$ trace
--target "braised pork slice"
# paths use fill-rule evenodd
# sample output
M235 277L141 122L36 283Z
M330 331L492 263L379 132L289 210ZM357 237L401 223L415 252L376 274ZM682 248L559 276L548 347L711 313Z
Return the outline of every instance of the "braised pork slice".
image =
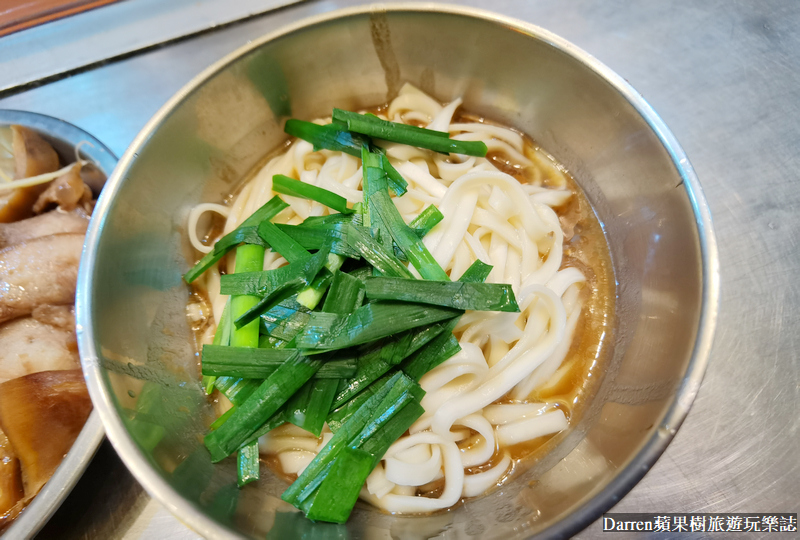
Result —
M67 326L71 318L68 309L66 314L62 314L63 323L52 313L55 323L61 322L63 326L47 324L32 317L26 317L10 321L0 325L0 382L37 372L56 370L72 370L80 367L78 350L73 326Z
M0 427L5 433L21 465L22 478L26 500L33 497L49 479L79 434L92 408L91 402L80 370L52 371L36 373L8 381L0 384Z
M35 307L42 304L72 304L74 300L78 267L84 238L83 234L56 234L27 241L0 250L0 323L18 317L30 314Z
M50 212L13 223L0 223L0 249L29 240L54 234L75 233L84 234L87 230L89 219L85 212L78 210L68 212L56 210Z

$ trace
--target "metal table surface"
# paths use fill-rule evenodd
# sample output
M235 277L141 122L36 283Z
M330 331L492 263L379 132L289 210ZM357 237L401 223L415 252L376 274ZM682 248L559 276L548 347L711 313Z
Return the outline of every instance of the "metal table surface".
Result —
M486 8L540 25L579 45L627 79L659 112L683 145L699 176L714 217L720 250L722 289L719 323L709 369L689 416L669 448L643 480L613 510L619 512L794 512L800 511L800 459L798 455L800 416L800 357L797 331L800 327L800 288L795 277L800 273L800 177L800 116L800 3L775 0L756 2L655 0L633 3L616 0L537 0L471 0L466 4ZM167 99L207 65L251 39L306 16L362 2L355 0L325 0L300 4L14 94L0 95L0 107L30 110L63 118L89 131L121 155L136 133ZM44 538L196 538L148 496L126 470L106 442L78 486L40 535ZM584 539L602 536L599 521L577 536Z

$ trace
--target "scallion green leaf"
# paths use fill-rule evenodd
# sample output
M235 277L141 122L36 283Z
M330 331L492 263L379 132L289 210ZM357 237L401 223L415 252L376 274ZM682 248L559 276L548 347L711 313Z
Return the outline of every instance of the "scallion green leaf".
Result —
M343 214L350 214L354 211L347 207L347 200L343 197L326 189L296 180L284 175L277 174L273 176L273 191L292 196L312 200L318 202Z
M313 312L309 323L296 338L297 347L301 349L317 349L328 350L341 349L368 342L410 329L431 324L459 315L461 311L446 307L400 302L385 301L367 304L348 315Z
M337 408L341 406L423 346L432 340L442 332L447 323L441 322L426 327L414 329L385 338L375 343L364 346L366 350L356 353L358 362L357 370L354 376L341 382L332 407Z
M282 365L296 356L298 350L292 349L270 349L226 346L204 345L202 359L202 372L206 374L235 377L246 379L266 379ZM327 361L317 360L323 362L322 366L315 374L315 378L344 378L351 377L355 374L358 362L354 359L345 358Z
M260 475L259 449L257 440L251 443L244 445L239 449L237 457L237 484L240 488L249 483L258 480Z
M270 419L286 401L322 367L322 362L309 359L299 354L286 361L261 384L236 410L230 418L221 426L207 435L203 441L211 454L213 463L220 461L241 447L258 428Z
M403 220L393 202L386 191L379 191L371 194L371 201L380 217L397 245L424 279L443 281L450 279L416 234Z
M414 230L417 235L421 238L425 236L433 227L443 220L443 215L434 205L430 205L409 223L409 227Z
M286 122L284 129L286 133L311 143L315 150L325 149L344 152L359 158L362 145L369 144L369 139L363 136L346 130L335 124L321 125L310 122L295 119L291 119Z
M255 295L261 297L241 315L233 321L238 329L254 320L262 313L310 285L328 259L329 246L325 246L305 261L299 261L274 270L251 272L222 276L221 281L221 294L242 294Z
M309 520L335 523L344 523L349 516L357 500L363 484L368 476L375 466L373 456L369 453L363 450L348 447L343 449L334 462L324 479L320 484L310 503L304 506L304 510Z
M520 312L511 285L501 284L471 283L463 282L419 280L399 278L374 277L365 280L365 289L367 298L375 300L392 300L445 306L463 310Z
M289 206L276 195L245 220L235 230L221 238L215 245L214 249L206 255L188 272L184 276L185 283L191 283L195 280L229 251L248 238L259 239L254 229L261 221L270 219Z
M258 233L261 238L266 241L273 251L284 257L289 263L304 262L308 260L312 255L305 248L270 221L263 221L258 227Z
M374 239L365 228L349 224L344 224L337 227L341 234L342 240L349 246L356 251L367 261L382 274L386 276L411 278L413 276L406 266L390 251L385 248L384 245Z
M442 153L454 153L481 157L485 157L488 149L484 142L478 141L462 141L451 139L447 133L430 130L383 120L374 116L364 115L338 109L333 109L333 120L346 127L350 131L389 141L428 149Z
M479 259L476 260L462 275L458 280L458 281L466 283L483 283L488 277L493 267L483 262Z

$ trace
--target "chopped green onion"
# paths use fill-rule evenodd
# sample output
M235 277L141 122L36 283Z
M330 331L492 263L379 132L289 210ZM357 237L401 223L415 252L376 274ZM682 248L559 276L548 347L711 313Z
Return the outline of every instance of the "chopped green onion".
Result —
M408 125L383 120L374 116L364 115L338 109L333 109L333 120L345 126L350 131L389 141L427 149L442 153L454 153L481 157L485 157L488 149L484 142L478 141L462 141L451 139L447 133L435 131Z
M376 152L381 155L381 166L386 173L387 177L388 187L394 192L395 196L400 197L406 193L408 184L404 178L390 162L383 148L377 147L371 148Z
M231 302L230 297L226 303L218 323L212 343L215 345L229 345L230 343L231 328L230 319ZM210 395L213 391L216 380L216 376L212 376L204 375L202 379L204 389L207 395Z
M325 149L344 152L360 158L361 146L369 143L368 138L348 131L335 124L321 125L310 122L294 119L288 119L283 129L286 133L311 143L315 150Z
M286 361L261 384L236 410L230 418L221 426L207 435L204 440L214 462L220 461L235 451L251 437L295 392L321 368L322 362L311 360L297 353L296 356Z
M364 352L358 354L358 369L353 377L342 381L333 404L333 408L338 408L405 359L441 333L446 323L442 322L422 328L410 330L400 334L388 337L374 345Z
M295 262L273 270L221 276L221 294L239 295L244 294L262 296L251 304L250 308L234 319L234 325L238 328L249 323L257 318L260 314L309 285L322 268L323 264L328 261L328 246L325 246L307 260Z
M364 287L363 282L341 271L337 271L334 276L324 303L322 308L322 312L343 314L350 313L360 305L364 296Z
M296 338L297 347L301 349L315 349L330 350L346 348L378 339L413 328L424 326L459 315L461 311L446 307L400 302L383 301L366 304L350 314L337 314L313 312L309 323Z
M382 429L363 443L361 448L373 455L373 459L375 464L381 459L391 445L395 442L410 428L412 424L424 414L425 410L417 400L413 400L408 403L383 425Z
M446 324L442 333L406 359L400 366L403 372L416 381L419 381L424 374L459 352L461 348L458 342L452 333L460 317L456 317Z
M261 332L278 339L285 341L291 341L307 323L310 317L308 308L298 303L295 298L288 298L261 315L260 320L260 324Z
M371 215L369 199L373 191L373 184L386 175L381 166L380 156L369 151L369 146L366 144L361 147L362 173L362 192L363 200L362 204L363 218L363 225L367 227L371 226Z
M350 442L354 438L360 433L371 419L374 412L393 388L397 387L407 389L412 386L412 381L399 372L389 379L372 395L361 406L338 430L329 441L299 476L295 482L290 485L281 497L285 501L296 506L301 502L300 495L320 474Z
M309 286L299 292L297 296L297 302L302 305L312 310L321 300L330 283L332 277L332 273L338 270L344 262L344 257L329 252L324 268L316 277ZM323 247L323 249L328 249L329 245Z
M261 238L266 241L273 251L277 252L282 256L290 263L307 261L312 255L304 247L270 221L263 221L258 227L258 233Z
M296 356L298 350L292 349L271 349L225 346L204 345L203 349L202 362L202 373L209 374L237 377L245 379L265 379L273 373L283 364ZM313 377L320 379L345 378L355 375L357 364L355 359L346 358L327 361L323 361L322 366Z
M215 382L215 386L233 405L238 405L244 402L258 387L262 381L253 379L246 379L235 377L231 377L219 376Z
M334 436L323 451L330 447L327 463L319 463L316 468L322 468L317 476L309 481L290 502L286 497L289 490L284 493L284 499L299 507L310 516L314 514L319 519L327 519L335 521L347 518L356 499L349 495L354 486L342 487L349 494L342 499L350 504L346 506L338 502L330 503L327 496L320 497L320 492L330 491L323 487L330 481L331 473L337 469L337 463L345 453L347 448L354 449L364 446L372 439L377 440L369 447L381 455L370 453L370 465L360 469L357 477L350 479L350 482L358 482L358 488L362 485L367 476L385 451L384 446L385 438L382 434L392 423L392 419L398 416L405 407L418 401L424 393L419 386L410 381L405 377L400 377L380 402L371 406L369 400L362 407ZM355 436L343 438L338 445L332 444L339 435L355 432L358 426L363 426ZM372 413L365 423L361 415L362 411ZM326 509L339 508L334 516L327 514ZM333 483L338 483L337 477L334 476ZM313 507L318 507L320 511L314 512ZM315 459L309 466L314 464Z
M476 260L462 275L458 281L466 283L483 283L488 277L493 267L483 262L479 259Z
M367 477L375 467L373 456L364 450L349 447L344 448L333 463L328 473L315 492L309 504L304 506L304 510L308 519L334 523L344 523L349 516L358 498L361 489Z
M285 286L287 282L298 279L306 285L311 282L327 260L327 251L323 249L314 254L311 258L304 261L295 262L273 270L247 272L221 276L220 292L224 295L252 295L264 297Z
M371 397L393 376L398 373L394 371L379 378L342 405L338 406L329 413L327 420L328 425L332 432L336 433L347 420Z
M255 273L263 269L265 248L255 245L241 245L236 252L236 264L235 275ZM237 325L231 336L231 344L235 346L250 347L258 347L259 328L257 323ZM231 315L234 321L257 305L260 299L255 295L244 293L232 293L231 304Z
M331 245L330 249L331 253L350 258L360 259L360 254L346 243L342 237L341 226L343 222L326 225L309 226L303 225L290 225L278 224L277 227L289 236L305 249L310 250L318 250L327 243Z
M375 300L395 300L444 306L464 310L520 312L510 285L502 284L495 284L420 280L399 278L373 277L365 280L365 289L367 298Z
M350 123L369 125L374 126L370 129L374 131L378 134L363 134L386 140L392 140L386 136L394 132L402 132L410 135L431 136L448 139L450 133L441 131L424 128L407 124L398 123L384 120L373 114L362 114L334 108L332 118L334 123L344 126L349 126ZM360 133L362 132L355 130L350 130Z
M350 214L354 211L347 207L347 200L343 197L326 189L293 179L284 175L277 174L273 176L273 191L292 196L312 200L318 202L343 214Z
M414 230L417 235L421 238L425 236L433 227L443 220L444 217L435 205L430 205L409 223L409 227Z
M251 482L258 480L260 475L259 451L258 442L254 441L241 447L238 452L237 461L237 484L240 488Z
M340 380L336 379L313 379L309 381L297 392L290 399L286 407L287 421L319 437L327 417Z
M217 418L210 426L210 428L212 431L216 429L224 423L233 414L235 410L235 406L233 406L224 413Z
M214 248L211 253L215 255L222 255L226 254L233 248L241 244L253 244L268 247L262 238L257 234L257 226L242 227L241 226L219 240L214 244Z
M357 435L352 439L351 444L357 447L369 438L377 433L382 426L407 403L413 400L414 396L410 389L402 390L396 387L391 389L384 399L373 412L373 414L369 421Z
M319 436L332 405L341 379L349 378L343 375L340 380L310 381L292 398L287 406L288 421L306 430ZM348 313L360 305L363 298L363 285L361 281L338 270L334 275L322 311L330 313ZM326 363L349 362L353 365L357 364L356 359L343 358L339 360L332 360Z
M388 191L380 190L371 194L370 200L380 218L385 225L397 245L424 279L443 281L450 280L447 275L412 229L406 224L390 197Z
M286 423L286 415L285 406L284 406L271 416L261 427L248 437L244 444L250 444L274 429Z
M394 277L414 277L405 265L379 242L374 239L364 228L349 224L344 224L338 227L342 234L342 239L353 249L360 253L363 258L384 275Z
M340 223L353 223L357 225L361 225L361 216L357 212L356 206L360 206L362 204L357 202L353 209L354 213L352 214L331 214L324 216L310 216L303 221L298 227L312 227L310 228L320 227L324 228L330 225L334 225Z
M255 228L262 220L269 220L289 206L277 196L275 196L245 220L235 230L221 238L215 245L214 250L207 254L188 272L184 276L185 283L191 283L232 249L249 238L259 238L251 236L255 233Z
M257 442L254 449L253 444L239 449L237 457L237 483L240 487L259 478L258 450ZM221 349L232 349L236 348L247 353L258 351L258 322L256 322L231 330L230 342L233 347L228 347L221 345L210 346ZM236 248L236 273L259 271L264 269L264 247L255 245L244 245ZM248 296L231 296L231 318L237 317L248 310L258 301L258 297ZM242 375L235 373L203 373L207 375ZM223 429L227 425L227 421L223 419L223 423L216 428ZM236 417L235 407L234 411L228 419Z
M350 276L360 280L360 281L364 281L368 277L372 276L372 268L368 265L364 265L353 269L347 272Z

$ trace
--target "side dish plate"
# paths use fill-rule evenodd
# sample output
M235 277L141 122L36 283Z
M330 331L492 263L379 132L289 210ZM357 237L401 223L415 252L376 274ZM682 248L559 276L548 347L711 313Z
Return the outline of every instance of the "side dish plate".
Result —
M11 525L3 532L3 536L9 538L31 538L43 527L69 494L92 459L104 437L103 426L96 409L91 413L78 437L54 474L38 494ZM84 158L93 161L104 174L109 178L118 160L107 147L94 137L76 126L59 119L36 113L12 110L0 110L0 125L18 124L35 130L51 144L64 162L74 162L75 148L81 142L80 152ZM102 186L91 186L97 196Z

